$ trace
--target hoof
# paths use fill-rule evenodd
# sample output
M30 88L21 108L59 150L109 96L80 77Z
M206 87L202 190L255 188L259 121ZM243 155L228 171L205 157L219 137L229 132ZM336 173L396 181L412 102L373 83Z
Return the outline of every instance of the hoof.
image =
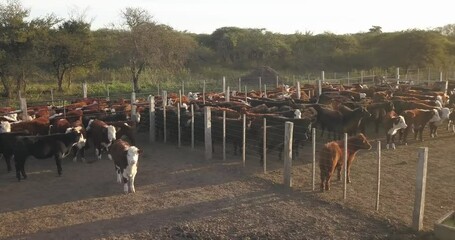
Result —
M389 149L390 145L389 147L389 144L386 144L386 149Z
M392 149L394 149L395 151L396 147L394 143L393 142L391 145Z

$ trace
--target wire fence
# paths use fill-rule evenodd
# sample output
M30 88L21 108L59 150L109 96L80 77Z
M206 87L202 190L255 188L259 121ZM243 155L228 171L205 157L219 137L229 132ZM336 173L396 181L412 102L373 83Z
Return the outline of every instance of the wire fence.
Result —
M313 121L304 122L290 118L275 119L266 115L260 117L243 113L241 108L225 108L226 95L220 94L215 98L216 93L224 93L228 84L219 89L214 85L206 84L200 90L191 93L200 93L190 100L188 88L175 92L161 89L154 94L150 92L132 93L112 93L102 96L90 96L86 98L78 96L61 99L51 99L29 102L26 108L28 111L51 106L64 116L74 110L84 107L95 111L83 113L90 118L100 118L99 111L110 110L102 116L124 115L126 121L137 111L141 116L141 120L137 127L138 132L149 130L150 141L160 141L182 147L190 147L196 151L203 151L211 153L208 159L231 160L240 161L246 166L260 169L264 173L282 174L284 186L292 187L292 176L299 178L299 188L309 191L321 191L320 153L325 149L335 133L326 131L321 137L322 130L316 128ZM404 159L399 153L391 151L383 152L377 141L383 138L370 138L371 150L367 153L360 152L358 158L366 156L370 163L362 162L360 170L353 166L352 182L361 181L361 186L342 188L331 187L332 194L324 195L328 199L336 202L340 199L351 199L364 208L378 210L387 209L401 216L408 216L407 221L411 222L411 215L415 193L417 149L410 151L410 155ZM339 186L337 169L330 175L334 186ZM287 133L286 121L293 123L293 133ZM351 147L366 150L364 144L353 143ZM239 94L240 99L248 97L244 88ZM428 175L431 182L440 181L439 177ZM209 120L204 110L208 105L211 109ZM124 107L128 103L130 108L117 109L112 112L116 105ZM9 108L9 111L3 111L2 116L12 112L22 113ZM82 101L88 102L83 107L75 104ZM265 93L271 95L273 91L263 88ZM343 143L341 139L337 144L344 150ZM340 175L345 177L348 169L343 170ZM396 200L407 204L393 204ZM398 181L400 186L390 184ZM292 141L286 143L291 134ZM338 161L345 161L343 156ZM206 139L212 140L208 145ZM343 167L349 165L344 162ZM378 189L383 189L380 194ZM383 174L379 175L379 169ZM235 100L240 101L231 96Z

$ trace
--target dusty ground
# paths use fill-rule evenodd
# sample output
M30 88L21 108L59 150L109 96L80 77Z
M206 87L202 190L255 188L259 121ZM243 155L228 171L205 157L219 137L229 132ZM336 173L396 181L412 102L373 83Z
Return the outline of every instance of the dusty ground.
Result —
M293 174L293 189L285 190L282 185L282 162L279 162L273 150L268 157L268 174L263 174L253 145L248 149L246 167L242 166L240 157L232 155L230 145L226 161L222 161L218 146L213 161L205 161L202 146L193 151L186 146L179 149L173 144L147 144L144 135L141 147L146 151L140 159L135 194L123 195L123 186L116 182L113 165L104 154L102 160L87 164L66 159L63 165L63 177L57 177L54 160L29 159L25 166L30 178L18 183L12 173L7 174L4 165L0 164L0 239L7 239L434 239L431 231L434 221L450 210L455 209L455 169L454 165L455 147L455 136L440 130L441 137L420 143L411 142L410 146L399 146L396 151L384 150L383 155L380 212L374 211L376 188L376 155L375 150L360 152L352 170L352 183L348 187L348 200L342 200L342 184L335 181L330 192L322 193L311 191L311 158L307 146L302 157L294 161ZM429 146L428 178L424 224L426 231L418 235L409 229L413 208L417 155L418 146ZM94 159L93 148L88 155ZM318 149L324 141L318 141Z

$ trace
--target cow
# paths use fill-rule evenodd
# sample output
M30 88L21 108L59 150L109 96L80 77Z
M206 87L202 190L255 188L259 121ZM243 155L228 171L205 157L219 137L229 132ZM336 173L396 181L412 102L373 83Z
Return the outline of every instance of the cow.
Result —
M31 135L48 135L49 133L49 125L50 127L49 119L45 117L40 117L29 121L15 122L11 124L11 131L14 132L18 132L25 131L29 133Z
M356 134L358 129L359 129L362 119L371 117L371 115L365 107L360 107L353 109L343 105L339 106L339 110L342 114L343 117L342 132L346 133L350 136L352 136Z
M1 133L0 134L0 155L3 155L7 168L8 173L12 170L10 161L12 157L14 152L14 148L16 144L16 137L19 136L26 136L29 134L25 132L3 132Z
M404 117L395 113L395 111L389 111L383 118L383 122L384 128L386 132L386 147L388 150L391 146L392 149L396 149L395 143L395 139L396 133L407 128L408 126L406 122Z
M406 110L402 113L405 119L408 126L403 132L400 136L400 140L405 144L407 144L407 136L411 128L414 132L414 138L417 140L423 141L423 130L428 122L433 122L440 121L441 119L437 110L437 109L428 110L422 109L414 109L412 110Z
M0 133L11 132L11 123L7 121L1 121L0 124Z
M82 134L78 128L71 128L65 133L56 134L41 136L17 136L14 149L14 155L16 172L16 176L19 182L21 179L21 173L23 180L27 178L25 171L25 162L28 157L32 156L38 159L44 159L54 157L56 162L58 174L60 177L62 173L61 160L70 153L71 148L80 142L86 140L82 138Z
M394 108L393 102L389 101L385 101L383 102L375 102L368 105L366 107L371 116L369 117L362 118L359 128L361 133L365 134L368 123L369 123L373 122L375 126L375 134L379 133L379 127L383 121L387 113L391 112Z
M319 104L315 104L313 107L317 112L317 123L321 128L321 137L323 136L326 126L329 131L333 133L333 139L338 139L340 138L340 134L343 128L343 116L341 112L337 111L327 108L323 107Z
M282 117L267 117L267 125L266 129L268 138L266 140L266 147L268 151L274 148L278 148L279 152L278 155L280 161L284 145L285 122L289 121L294 123L293 134L293 157L299 156L299 148L303 143L309 139L308 134L309 136L311 132L312 120L308 118L304 118L300 119L296 118L294 119L290 118L290 119ZM263 134L256 135L259 139L258 144L258 152L260 156L260 164L263 165L263 153L264 141ZM252 127L250 131L254 131ZM263 128L260 129L263 130Z
M132 121L117 121L113 122L106 122L106 124L114 126L116 129L116 139L119 139L125 137L129 140L130 144L134 145L136 144L135 133L136 126L136 122Z
M319 160L320 174L321 181L320 188L321 192L330 190L330 180L336 168L338 180L341 180L341 169L343 165L344 145L344 141L333 141L325 144L322 149L319 156L320 156ZM370 150L372 146L364 135L362 133L348 138L347 143L347 177L347 182L351 184L350 173L350 168L356 155L359 150L364 149Z
M109 147L116 138L116 133L117 131L115 127L111 125L109 125L103 121L96 119L90 120L86 129L87 134L87 138L91 139L93 143L98 160L102 159L101 158L102 150L108 150Z
M437 112L438 111L440 118L440 120L438 121L429 120L430 135L433 139L434 138L438 136L437 131L438 126L444 124L442 123L449 119L449 117L452 111L452 110L446 107L442 107L440 108L436 108ZM438 97L440 97L439 95Z
M449 121L447 126L447 130L450 130L450 127L452 127L452 132L455 133L455 123L454 125L455 119L455 111L452 111L449 115Z
M116 139L112 144L108 151L108 156L114 163L115 168L117 175L117 183L124 183L124 193L135 193L134 181L137 171L139 155L142 151L136 147L129 144L121 139Z

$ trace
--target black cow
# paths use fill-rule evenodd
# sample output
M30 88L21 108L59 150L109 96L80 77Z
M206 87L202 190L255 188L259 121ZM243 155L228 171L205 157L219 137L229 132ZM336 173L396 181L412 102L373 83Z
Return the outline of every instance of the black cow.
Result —
M294 123L293 132L293 157L299 156L299 148L305 141L309 139L308 135L310 135L312 123L311 119L306 118L298 119L278 117L273 118L267 118L267 142L266 146L268 151L275 148L279 148L279 154L278 154L280 161L284 145L285 122L289 121ZM259 139L258 144L258 152L260 156L260 164L263 165L263 140L264 142L263 135L261 132L258 136ZM262 126L261 131L262 133L263 128Z
M19 136L25 136L29 135L28 133L24 132L3 132L5 133L0 133L0 154L2 154L5 159L8 173L12 170L10 160L12 157L14 152L14 148L16 144L16 137Z
M82 133L77 129L69 129L68 133L39 136L20 136L16 137L16 145L14 149L15 166L16 170L16 176L19 182L21 179L21 174L24 179L28 178L25 172L25 161L29 156L33 156L38 159L44 159L54 157L55 159L59 176L62 174L61 160L70 153L72 147L78 144L82 137Z
M321 130L321 138L323 135L326 127L328 131L333 133L333 139L339 139L341 138L341 134L343 127L343 116L341 112L330 109L322 106L318 104L313 105L313 107L317 112L317 124L320 126Z
M343 130L342 128L343 133L348 133L349 136L353 136L357 134L357 131L363 118L369 118L371 115L365 107L360 107L353 109L343 105L342 104L339 108L339 110L343 116Z

